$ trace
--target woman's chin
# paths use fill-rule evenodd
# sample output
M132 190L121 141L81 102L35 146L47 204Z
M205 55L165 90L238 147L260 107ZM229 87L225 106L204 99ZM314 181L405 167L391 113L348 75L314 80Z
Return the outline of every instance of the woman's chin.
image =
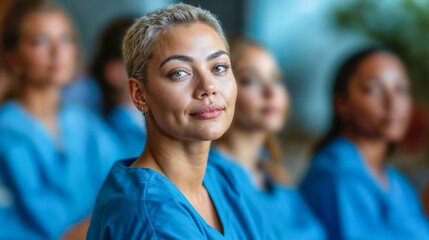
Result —
M194 138L195 139L201 141L213 141L219 139L226 131L226 129L205 129L195 133Z
M69 85L72 81L72 79L58 78L53 78L49 80L49 85L57 87L63 87Z
M211 123L200 124L202 125L198 126L194 129L194 133L199 136L204 140L208 141L213 140L215 140L219 138L225 133L228 128L230 124L226 124L223 122L209 122Z

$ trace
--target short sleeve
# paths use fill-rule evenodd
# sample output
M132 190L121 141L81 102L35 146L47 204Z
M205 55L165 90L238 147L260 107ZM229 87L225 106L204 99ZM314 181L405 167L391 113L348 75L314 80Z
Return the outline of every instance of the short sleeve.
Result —
M102 206L103 207L95 210L86 239L93 240L122 239L138 240L143 239L181 239L185 240L194 239L201 239L202 235L191 216L184 207L174 201L165 202L123 199L117 199Z

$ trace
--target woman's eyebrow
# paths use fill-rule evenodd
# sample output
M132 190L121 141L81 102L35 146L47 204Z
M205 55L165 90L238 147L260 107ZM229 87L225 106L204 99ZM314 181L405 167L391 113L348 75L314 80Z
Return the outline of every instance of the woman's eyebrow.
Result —
M169 61L172 60L176 60L188 62L192 62L193 60L193 58L185 55L172 55L166 59L160 64L159 69L165 64ZM225 51L221 50L219 50L214 53L210 54L207 58L207 60L211 60L217 58L222 55L228 55Z
M254 74L254 71L252 67L241 67L243 68L236 69L235 74L239 75L243 73L244 72Z
M214 53L210 54L207 58L207 60L212 60L219 57L219 56L224 55L224 54L229 56L225 51L221 50L218 51L217 51Z
M172 60L176 60L188 62L192 62L193 60L194 59L190 57L185 55L173 55L171 56L166 59L160 64L159 69L165 64L169 61Z

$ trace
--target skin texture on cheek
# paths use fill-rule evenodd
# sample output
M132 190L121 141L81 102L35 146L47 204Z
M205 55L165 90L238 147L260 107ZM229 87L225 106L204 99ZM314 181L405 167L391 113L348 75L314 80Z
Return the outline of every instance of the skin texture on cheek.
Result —
M179 88L174 88L174 86L170 86L167 84L160 83L158 84L151 84L150 91L147 95L147 100L150 107L150 112L157 123L157 125L164 126L170 126L174 129L177 128L177 133L174 135L182 135L181 130L183 130L183 126L185 125L185 114L183 111L186 107L190 99L184 94L178 94L178 92L187 92ZM166 129L166 133L172 133L172 130Z
M258 110L261 109L263 100L260 98L259 94L253 94L252 92L245 89L238 89L237 99L235 117L237 124L238 124L245 128L252 129L263 129L262 117Z
M359 132L369 137L374 137L378 138L382 134L381 127L379 123L382 116L382 110L372 102L365 102L361 100L357 100L357 102L350 104L354 107L350 107L349 112L350 117L347 118L350 125Z

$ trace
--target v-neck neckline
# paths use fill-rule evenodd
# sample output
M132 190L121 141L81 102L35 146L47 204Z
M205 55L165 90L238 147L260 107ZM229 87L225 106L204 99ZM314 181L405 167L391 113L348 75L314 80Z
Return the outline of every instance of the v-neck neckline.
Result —
M383 169L383 173L385 174L386 182L386 186L383 185L377 177L376 175L371 169L365 160L365 158L363 154L357 145L350 140L346 138L341 138L344 140L350 144L351 144L357 155L357 159L362 168L362 169L367 177L374 186L379 191L385 196L386 196L392 193L393 183L391 179L391 175L390 170L388 166L384 166Z
M207 167L206 170L205 175L203 179L203 184L206 189L209 196L213 204L218 217L223 229L223 233L222 233L207 223L205 219L203 218L189 201L183 193L176 187L172 181L155 170L150 168L138 167L133 168L142 169L151 172L168 184L170 189L172 189L186 204L190 206L190 208L198 218L200 222L207 226L211 231L215 231L217 235L218 234L223 237L227 236L228 231L228 227L225 223L226 216L223 213L223 211L220 211L222 203L219 202L217 198L212 196L219 196L217 189L211 189L216 187L210 185L207 181ZM129 168L131 167L125 166Z
M65 136L67 128L64 125L63 110L60 106L56 114L57 128L57 135L52 134L42 121L35 117L22 105L18 102L12 100L10 103L13 108L14 108L27 119L30 123L34 124L36 129L40 132L45 139L52 144L57 151L61 153L64 152L66 144L64 136ZM28 127L30 126L25 126Z

